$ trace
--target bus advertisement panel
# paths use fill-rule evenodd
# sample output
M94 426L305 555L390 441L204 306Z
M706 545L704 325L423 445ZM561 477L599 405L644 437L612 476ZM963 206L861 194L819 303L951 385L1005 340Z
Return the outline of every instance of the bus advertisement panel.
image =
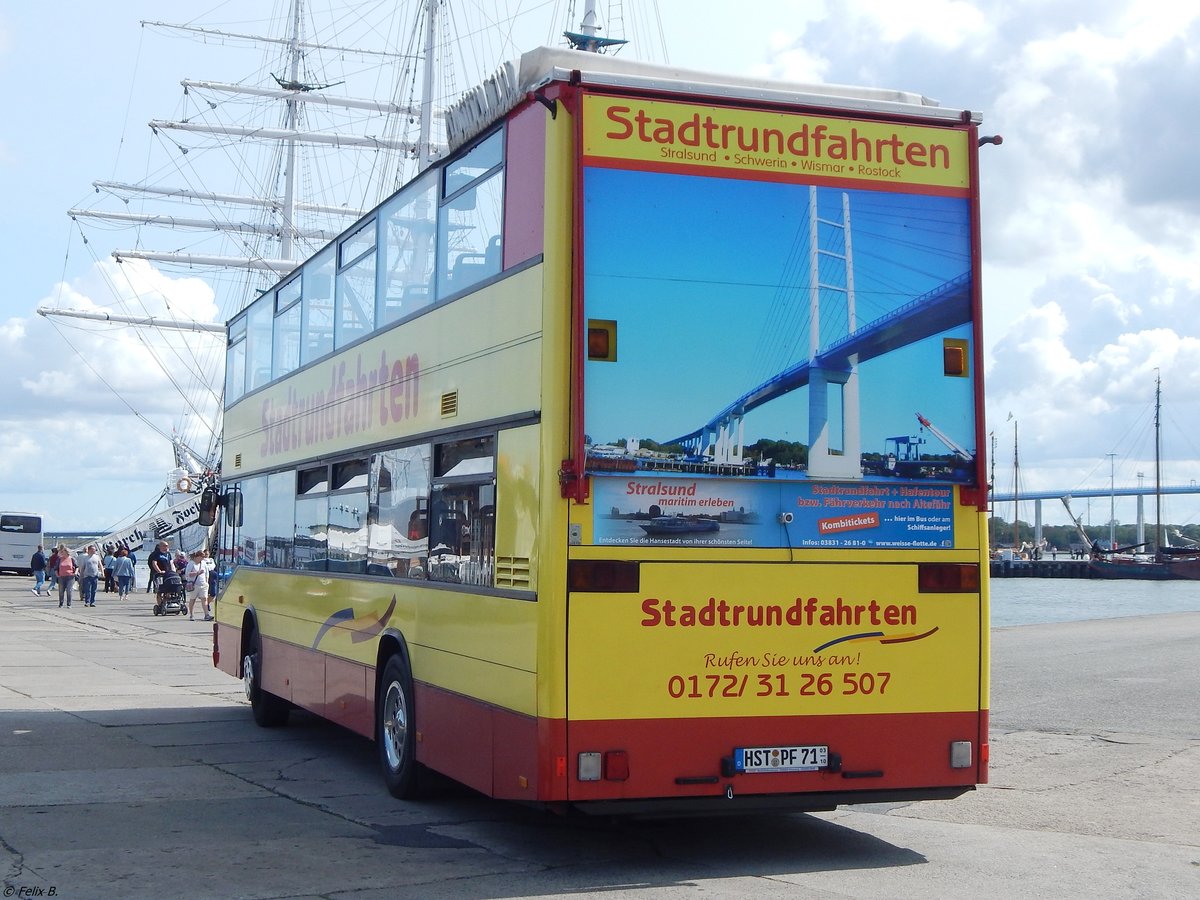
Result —
M933 126L875 116L835 116L596 92L583 98L581 199L586 360L583 385L586 470L591 475L590 544L638 564L624 591L578 590L570 596L568 703L570 747L622 754L618 796L808 793L812 801L857 792L964 790L986 779L986 614L982 570L978 267L973 129L961 123ZM605 777L579 787L579 797L613 799L615 786Z
M630 462L641 472L800 481L821 478L979 484L976 366L973 362L975 298L968 131L590 95L585 102L584 171L585 298L589 328L611 331L612 356L590 358L585 376L589 468L599 475ZM797 507L812 530L830 509L867 518L876 507L846 492L817 499L800 490ZM718 520L721 509L676 509L657 503L665 514ZM877 516L893 547L905 515ZM855 541L872 538L868 526L845 530ZM745 514L756 520L762 513L752 492Z

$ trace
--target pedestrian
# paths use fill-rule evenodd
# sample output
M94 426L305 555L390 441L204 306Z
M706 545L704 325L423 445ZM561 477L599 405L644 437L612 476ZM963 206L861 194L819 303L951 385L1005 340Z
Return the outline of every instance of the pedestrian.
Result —
M116 558L112 549L107 549L103 557L104 577L104 592L108 593L117 592L115 576L112 570Z
M219 590L219 582L216 564L207 550L203 550L203 557L208 569L209 589L209 594L211 601L215 603Z
M202 608L204 621L212 621L209 597L209 566L212 562L204 558L203 550L198 550L193 552L184 572L184 581L187 589L189 620L194 621L194 610L196 602L200 601Z
M127 548L121 548L118 552L113 567L113 572L117 582L119 600L125 600L132 590L134 578L134 564Z
M42 545L38 545L37 548L31 558L30 568L35 578L35 586L32 590L37 596L41 596L42 588L45 581L47 565L47 560Z
M50 556L47 561L46 575L47 585L47 597L56 588L57 582L57 568L59 556L58 548L54 547Z
M148 565L150 577L146 592L157 591L159 580L172 569L172 559L167 541L161 539L148 557Z
M61 609L64 605L64 600L67 608L71 607L75 582L76 568L75 561L65 544L60 543L57 549L57 562L54 570L57 579L59 603Z
M85 607L94 607L99 580L103 573L104 567L102 558L99 554L96 545L90 544L86 548L80 564L81 597Z
M173 561L173 565L176 572L182 579L189 563L189 557L181 549L176 552Z

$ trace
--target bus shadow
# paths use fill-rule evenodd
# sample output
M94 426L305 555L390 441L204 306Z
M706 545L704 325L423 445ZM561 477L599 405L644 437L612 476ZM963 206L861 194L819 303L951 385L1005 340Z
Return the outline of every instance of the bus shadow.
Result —
M217 709L215 722L147 725L141 738L192 747L195 757L294 800L370 827L374 844L406 851L476 849L504 860L556 871L557 891L578 892L639 885L664 887L693 879L783 875L920 865L927 861L924 855L823 817L805 814L750 813L694 817L634 818L562 814L507 801L494 800L437 773L424 772L421 800L404 802L391 797L383 786L375 743L305 711L293 711L286 727L263 730L252 723L248 708ZM462 896L505 896L504 887L491 879L474 895L465 880ZM530 885L514 885L512 896L523 896Z
M896 868L928 863L923 854L838 823L808 814L748 814L644 820L563 818L550 813L502 805L489 811L498 821L427 825L424 831L465 844L472 844L508 860L518 860L554 870L556 894L659 888L671 889L703 879L776 878L800 877L809 874ZM526 896L529 884L519 883L506 892L502 880L490 879L476 890L464 889L459 896L478 897ZM397 837L384 829L380 840ZM416 838L411 827L404 838Z
M285 728L258 728L245 705L78 710L0 709L0 807L24 810L11 838L23 845L43 833L48 823L67 828L81 816L108 816L126 827L138 822L160 842L180 833L219 844L250 838L269 841L284 855L275 862L280 867L311 865L302 855L286 860L313 841L336 840L351 856L403 863L404 878L418 885L451 865L459 874L438 886L438 897L489 898L677 888L710 879L770 878L784 881L812 874L913 866L928 861L919 853L816 815L768 814L642 819L564 815L488 798L438 775L429 780L427 797L411 803L394 799L384 789L374 743L310 714L296 711ZM358 873L342 889L354 889Z

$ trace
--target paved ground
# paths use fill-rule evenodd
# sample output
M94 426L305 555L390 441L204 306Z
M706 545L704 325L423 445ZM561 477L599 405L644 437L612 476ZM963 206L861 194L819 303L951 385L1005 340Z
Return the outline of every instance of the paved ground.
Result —
M1200 613L1002 629L994 633L992 784L949 802L846 808L828 814L649 822L565 820L449 787L421 804L396 802L382 789L372 744L303 714L282 731L255 728L237 682L211 668L209 630L202 622L153 617L144 594L122 604L101 595L97 608L64 610L29 593L25 579L0 578L0 869L6 897L123 898L494 898L601 896L671 898L794 897L1200 897L1200 651Z

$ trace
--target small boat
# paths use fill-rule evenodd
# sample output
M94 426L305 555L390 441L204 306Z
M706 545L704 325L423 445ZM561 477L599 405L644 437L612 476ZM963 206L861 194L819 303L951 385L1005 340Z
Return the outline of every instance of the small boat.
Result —
M1162 554L1141 556L1118 554L1107 554L1091 558L1088 569L1093 577L1108 579L1176 580L1200 580L1200 555L1182 556Z
M720 526L716 520L689 516L658 516L645 523L639 523L639 527L645 531L646 535L654 537L717 532Z

